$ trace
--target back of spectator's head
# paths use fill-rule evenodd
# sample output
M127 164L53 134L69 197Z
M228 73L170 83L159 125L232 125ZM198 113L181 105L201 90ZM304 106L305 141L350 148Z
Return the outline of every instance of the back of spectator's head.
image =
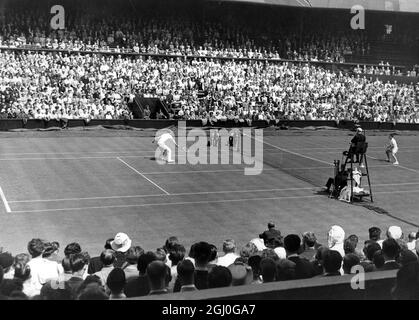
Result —
M110 291L114 294L118 294L122 292L126 284L126 279L125 272L120 268L114 268L109 274L106 281L106 284Z
M46 244L45 242L45 247L42 256L43 258L47 258L51 256L53 254L58 252L59 248L59 243L57 242L47 242Z
M78 297L78 300L108 300L109 298L107 294L105 292L103 287L97 284L93 283L90 283L85 289L81 291Z
M67 256L67 257L72 254L78 254L82 252L81 246L78 243L74 242L69 244L65 247L64 252L65 256Z
M149 251L141 255L138 259L137 268L140 274L143 275L146 273L146 270L149 264L152 262L157 260L156 254L153 252Z
M180 244L180 243L177 237L173 236L170 236L166 241L163 247L163 249L167 252L165 253L170 253L170 252L174 245Z
M298 253L301 244L301 240L299 236L295 234L289 234L291 235L287 235L284 239L284 247L286 250L288 254Z
M401 228L397 226L392 226L388 228L387 233L387 237L390 238L397 240L397 239L401 239L403 237L403 233Z
M228 239L223 242L223 252L226 253L234 253L236 248L236 245L234 240L232 239Z
M216 288L227 287L231 285L232 281L232 276L230 270L226 267L220 266L216 266L212 268L211 269L208 274L208 287L211 288Z
M314 233L312 232L304 232L302 236L303 241L302 239L304 245L308 247L314 247L317 242L317 239Z
M62 266L65 273L70 273L72 272L71 267L71 262L69 257L64 257L61 263Z
M157 260L161 261L165 263L167 262L167 256L166 251L162 248L158 248L155 253L155 254L157 258Z
M346 238L344 242L344 250L345 254L354 253L355 253L356 245L356 243L349 238Z
M318 248L316 253L315 256L315 261L316 259L319 263L323 263L325 255L330 249L329 248L325 246L322 246Z
M273 221L269 221L271 222L268 222L268 229L276 228L275 227L275 223Z
M150 286L151 290L161 290L165 288L166 286L167 269L165 268L167 267L164 262L158 260L151 262L147 267L146 273Z
M236 262L230 265L228 268L230 270L232 277L232 286L237 286L249 284L253 281L253 276L251 268L242 263L241 263L236 260Z
M418 262L418 258L415 253L414 253L410 250L401 250L400 255L398 260L402 266L413 262Z
M114 264L116 258L115 255L115 251L109 249L105 249L104 252L103 250L100 256L100 259L104 266L109 266Z
M389 238L385 240L382 245L382 252L385 258L389 260L395 260L398 255L400 251L400 247L396 240L393 238Z
M28 244L27 248L29 253L32 257L33 258L37 258L35 257L41 256L44 251L45 247L45 243L43 240L39 239L32 239Z
M263 258L260 263L260 269L262 277L264 283L268 282L272 282L276 280L276 266L275 261L269 258Z
M360 259L359 256L353 253L348 253L350 254L346 254L343 259L343 269L345 274L351 274L351 270L352 268L360 263Z
M2 252L4 253L0 253L0 265L5 273L9 272L10 268L13 266L14 260L13 256L10 253L6 252Z
M385 263L385 260L383 255L382 250L379 250L374 252L373 259L372 258L373 263L377 270L383 267Z
M69 258L70 258L70 264L71 270L73 274L79 272L84 272L84 268L86 267L87 263L85 255L84 255L80 253L75 253L77 254L71 254Z
M337 251L333 250L330 250L325 253L325 256L323 262L323 266L326 273L335 273L339 272L339 271L342 266L342 258L341 254Z
M353 234L351 235L347 238L347 239L354 243L355 244L355 248L356 247L359 241L359 239L357 235Z
M258 251L258 250L255 244L251 242L250 242L241 248L240 253L240 257L241 257L247 261L252 256L256 255Z
M372 227L368 229L369 233L369 239L375 241L376 241L380 240L381 234L381 229L377 227Z
M23 253L15 256L14 263L14 277L23 280L21 281L25 281L30 278L31 271L29 266L28 263L30 260L30 256L27 254Z
M195 263L196 267L206 267L210 261L211 257L211 245L206 242L200 242L195 244L193 251L193 258L195 259Z
M63 285L52 286L52 282L48 281L43 285L41 289L40 294L41 299L46 300L72 300L73 298L71 288L67 282L64 282Z
M190 260L184 260L178 263L177 267L178 277L181 284L182 285L189 285L194 284L194 276L195 268L193 264Z
M144 255L144 250L139 246L133 246L127 251L126 258L126 262L131 265L136 265L138 261L138 259L143 253Z
M374 242L368 242L364 248L364 253L367 259L371 261L373 261L373 257L375 252L381 250L381 246L378 243Z
M173 266L177 265L180 261L184 260L186 252L186 250L184 246L179 244L175 244L172 248L169 254L169 259L172 263Z

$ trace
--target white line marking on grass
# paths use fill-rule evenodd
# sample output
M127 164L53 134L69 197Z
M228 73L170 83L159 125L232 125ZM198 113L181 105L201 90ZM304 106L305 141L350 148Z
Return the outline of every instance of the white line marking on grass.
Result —
M117 159L124 164L129 168L139 175L141 176L145 179L151 183L163 192L168 195L170 195L171 194L164 189L158 185L150 179L148 178L143 174L136 169L120 158L118 157Z
M58 155L87 154L108 154L129 153L150 153L154 154L156 152L152 150L145 150L141 151L135 150L121 150L119 151L91 151L71 152L43 152L23 153L2 153L2 155L54 155Z
M192 192L194 193L179 193L151 195L137 195L119 196L97 197L75 198L52 199L40 200L23 200L9 201L9 203L25 203L48 202L74 201L91 200L98 200L115 199L138 198L156 197L179 196L199 195L208 194L215 194L238 193L249 193L256 192L254 193L267 192L290 191L309 190L316 189L313 187L306 187L302 188L295 188L273 189L264 189L248 190L218 191Z
M277 200L284 199L288 199L313 198L325 197L321 195L312 195L308 196L289 196L281 197L259 198L251 198L237 199L221 200L199 201L181 202L161 203L143 204L125 205L103 206L72 208L43 209L35 210L31 210L13 211L13 213L27 213L46 212L67 211L76 210L74 211L93 209L105 209L126 208L162 206L177 205L205 204L214 203L228 203L232 202L255 201Z
M2 188L1 187L0 185L0 196L2 200L7 213L11 213L11 209L7 200L4 193Z
M284 148L279 147L275 145L268 143L256 138L249 136L253 139L267 145L279 150L285 152L302 157L310 160L320 162L331 166L331 167L333 166L332 163L327 162L323 160L318 159L301 154ZM247 136L249 135L244 134Z

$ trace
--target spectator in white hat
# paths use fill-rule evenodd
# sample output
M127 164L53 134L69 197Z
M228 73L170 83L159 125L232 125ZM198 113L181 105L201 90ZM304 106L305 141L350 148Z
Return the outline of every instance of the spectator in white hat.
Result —
M114 263L114 267L122 267L126 260L126 254L131 247L132 243L132 241L128 236L127 234L123 233L117 233L115 236L114 240L110 243L111 247L115 252L116 259Z
M390 226L387 231L387 238L392 238L396 240L401 239L403 237L403 233L401 228L397 226Z
M335 225L330 228L330 229L328 233L328 246L330 250L334 250L339 252L343 258L344 255L345 257L344 246L345 233L342 227Z

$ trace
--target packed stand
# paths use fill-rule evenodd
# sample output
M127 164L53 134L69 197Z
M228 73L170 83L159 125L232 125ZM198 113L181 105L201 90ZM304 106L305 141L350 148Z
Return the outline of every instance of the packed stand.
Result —
M412 232L406 238L399 226L389 226L384 238L381 237L381 230L375 226L369 229L369 239L361 246L357 235L346 235L342 227L335 225L329 229L327 243L319 244L313 232L306 232L301 235L291 234L284 237L271 221L267 230L241 247L232 239L225 240L222 244L222 250L218 250L217 246L206 242L198 242L192 245L188 251L177 237L169 237L162 247L155 250L148 251L133 243L127 234L119 233L113 238L106 241L102 252L96 256L92 256L85 252L78 243L70 243L64 249L61 256L59 243L33 239L28 243L27 252L12 254L5 251L0 253L0 299L20 300L24 299L43 300L111 300L226 287L314 278L318 278L377 271L398 270L396 285L388 296L396 299L419 298L419 264L418 260L419 246L418 233Z

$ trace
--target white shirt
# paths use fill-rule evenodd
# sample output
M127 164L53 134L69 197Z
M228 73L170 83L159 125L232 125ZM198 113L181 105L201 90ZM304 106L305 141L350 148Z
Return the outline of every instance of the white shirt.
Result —
M50 280L59 278L59 266L57 262L51 261L40 256L35 258L34 258L28 262L28 266L30 267L31 271L30 286L35 290L32 292L36 292L36 294L39 294L42 287L45 283Z
M174 140L171 134L169 133L163 133L160 137L159 136L157 140L158 142L156 143L160 144L164 144L168 141L173 141L174 143Z
M223 256L218 258L217 265L227 267L234 263L237 258L240 257L236 254L234 253L228 253Z
M392 147L392 151L393 153L397 153L398 151L398 146L396 141L393 137L390 141L390 146Z

